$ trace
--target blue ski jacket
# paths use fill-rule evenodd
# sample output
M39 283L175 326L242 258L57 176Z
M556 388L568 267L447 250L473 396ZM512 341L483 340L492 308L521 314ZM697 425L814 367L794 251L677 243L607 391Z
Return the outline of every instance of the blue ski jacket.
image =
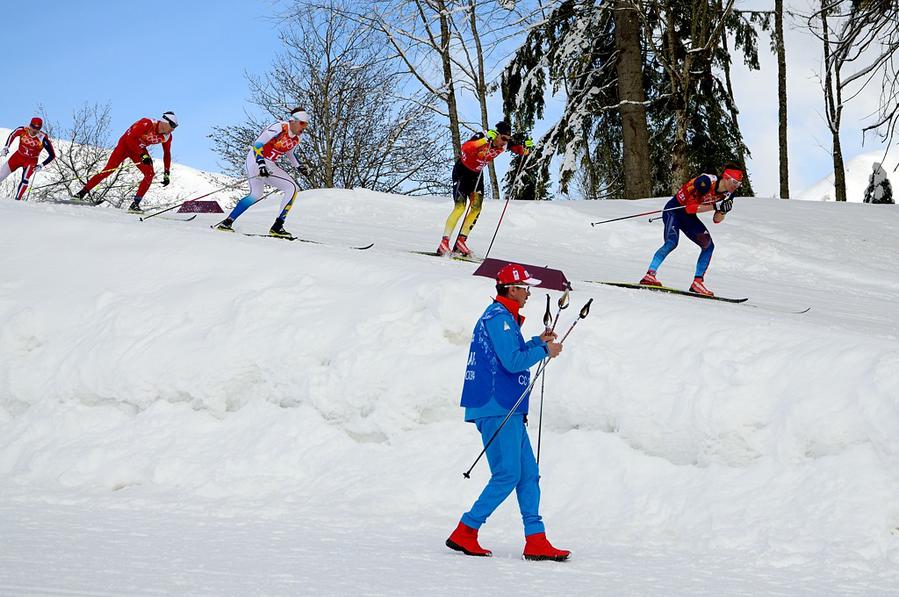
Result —
M549 355L545 344L537 335L526 343L522 335L519 323L508 309L499 302L493 302L484 312L475 326L466 371L460 406L465 407L465 420L470 421L489 416L504 416L531 382L529 368ZM516 410L517 414L527 414L530 396L526 396Z

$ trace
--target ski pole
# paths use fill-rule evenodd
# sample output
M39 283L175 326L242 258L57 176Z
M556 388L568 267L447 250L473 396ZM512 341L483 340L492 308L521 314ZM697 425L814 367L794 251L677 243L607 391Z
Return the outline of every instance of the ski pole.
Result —
M649 218L648 222L655 222L663 216L658 216L653 218ZM728 199L732 199L733 193L728 193L722 201ZM681 208L686 206L679 206L674 208L670 208L667 210L662 211L669 211ZM714 202L710 203L706 203L702 205L713 205L716 203Z
M519 406L534 386L537 380L543 373L549 362L547 358L540 365L534 377L501 422L496 430L489 439L477 457L467 471L462 474L465 479L470 478L470 473L485 453L503 427ZM586 318L589 313L593 299L591 298L582 308L577 319L572 324L562 339L558 344L563 344L578 322L582 319Z
M549 332L553 332L558 321L561 311L568 307L569 301L569 291L567 288L559 299L558 304L558 309L554 320L551 318L550 307L550 298L547 293L547 304L544 316L544 325ZM544 401L545 379L545 373L541 379L541 391L538 423L537 462L539 466L540 457L542 434L543 405Z
M165 209L155 212L144 217L139 217L141 222L180 207L189 202L196 201L216 193L241 184L248 180L248 178L244 178L222 187L217 188L210 192L192 199L189 199Z
M486 260L491 250L510 200L510 196L508 193L507 195L504 206L496 228L487 251L484 258ZM513 179L512 187L514 188L523 167L530 155L529 153L524 159L519 166Z
M467 206L463 216L461 220L462 226L464 229L464 224L471 207L470 195L467 199L466 197ZM477 193L477 190L480 183L483 172L483 168L478 174L478 177L474 186L474 193ZM481 199L483 203L483 193ZM460 235L461 233L461 227L460 229Z
M97 175L113 172L117 170L133 167L135 164L132 162L123 162L118 166L97 172ZM75 177L38 186L36 189L40 189L52 186L69 184L71 182L80 180L78 176ZM93 177L89 176L88 179Z
M610 219L597 222L591 222L591 227L593 227L602 224L624 220L666 212L684 208L686 206L680 205L675 207L657 210ZM649 220L652 221L657 218L651 219Z

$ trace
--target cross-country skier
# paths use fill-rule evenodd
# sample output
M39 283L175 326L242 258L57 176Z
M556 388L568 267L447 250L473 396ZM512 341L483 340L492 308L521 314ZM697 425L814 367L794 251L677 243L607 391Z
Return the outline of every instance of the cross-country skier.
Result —
M647 272L640 282L641 285L662 286L656 275L658 269L664 260L677 246L681 232L700 247L701 251L696 264L695 275L690 291L702 295L713 296L712 292L704 285L704 277L715 248L710 233L696 214L714 210L713 223L723 223L726 214L733 208L732 195L742 184L744 174L741 168L732 164L726 164L720 177L712 174L702 174L685 183L665 206L663 213L664 232L663 233L664 243L655 253Z
M530 296L530 286L540 284L520 265L508 264L497 273L497 298L485 311L475 325L462 393L461 406L465 407L465 421L475 423L485 445L496 432L504 418L530 383L529 368L546 358L554 358L562 351L562 345L556 342L556 335L549 330L525 343L520 330L525 318L518 313ZM525 542L524 558L537 560L548 559L561 561L569 558L570 552L554 548L546 538L544 525L539 512L540 489L538 468L525 426L528 409L527 396L485 450L492 477L469 511L463 515L457 527L446 541L447 547L474 556L490 556L491 552L478 543L478 530L506 498L515 490L524 525Z
M18 148L0 168L0 183L4 180L14 171L19 168L23 168L22 177L15 196L15 200L22 200L29 186L32 176L55 159L56 155L49 136L42 131L43 122L40 117L33 117L27 127L23 126L17 127L8 137L5 144L0 150L0 156L4 157L8 155L14 138L19 140ZM40 154L45 148L49 155L42 164L38 164Z
M299 190L298 186L291 176L276 164L276 160L283 155L287 155L288 159L304 176L308 174L308 169L297 157L295 150L309 121L309 116L303 108L298 107L291 110L288 119L271 125L264 129L249 150L246 160L246 167L250 190L249 194L238 202L226 219L214 227L219 230L233 231L232 225L241 214L262 198L264 187L267 183L282 192L281 211L269 231L270 235L291 239L291 234L284 229L285 220L292 207Z
M152 158L149 154L148 146L162 143L164 172L162 185L167 186L170 182L171 150L172 132L179 124L174 112L167 111L157 120L142 118L129 127L119 140L103 170L89 179L87 183L75 196L82 200L94 187L111 174L127 159L131 159L142 173L143 177L128 210L133 213L142 213L140 203L150 186L155 175Z
M461 156L455 163L452 174L454 207L445 223L444 234L436 252L439 256L450 252L449 240L458 221L465 211L466 203L470 200L470 208L452 250L465 256L471 256L471 251L465 242L475 224L482 208L484 185L482 170L508 147L513 153L525 156L533 146L531 139L523 142L513 140L511 133L511 126L505 121L496 122L495 128L475 135L461 146Z

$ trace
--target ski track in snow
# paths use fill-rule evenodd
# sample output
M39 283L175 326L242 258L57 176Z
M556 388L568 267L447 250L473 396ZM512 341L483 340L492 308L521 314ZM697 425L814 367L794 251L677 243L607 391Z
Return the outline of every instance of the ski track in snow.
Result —
M594 297L593 310L547 370L542 466L542 508L551 541L575 552L568 564L525 562L515 499L509 499L481 531L482 543L496 553L492 559L465 558L442 544L487 479L483 462L467 482L460 476L480 450L478 435L461 418L458 402L471 328L494 292L490 280L470 276L476 265L407 253L435 247L451 201L336 190L303 192L285 227L322 245L231 235L208 229L221 215L200 215L194 222L143 221L111 208L0 202L0 595L403 595L483 592L591 595L898 595L899 457L899 278L895 266L899 212L882 207L740 198L725 224L710 227L717 249L706 283L717 293L786 308L813 307L809 314L793 315L584 283L587 279L635 281L661 241L661 226L641 219L591 228L589 222L657 208L664 201L511 204L491 256L561 268L573 282L572 306L559 321L565 330L584 301ZM684 238L658 274L668 286L688 286L698 249ZM502 206L488 201L471 243L475 252L486 250ZM236 223L241 232L265 232L278 206L271 198ZM525 332L538 333L545 295L534 291ZM376 246L362 253L346 247L370 242Z

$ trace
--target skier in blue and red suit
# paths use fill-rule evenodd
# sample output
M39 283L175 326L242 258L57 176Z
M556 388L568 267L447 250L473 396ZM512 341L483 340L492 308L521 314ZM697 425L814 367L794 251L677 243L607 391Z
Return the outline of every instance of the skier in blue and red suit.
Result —
M722 222L733 206L732 195L742 184L744 174L741 168L732 164L726 164L720 177L710 174L702 174L685 183L664 207L663 214L664 231L663 233L664 243L656 252L640 285L663 286L656 277L656 272L664 260L677 246L681 232L700 247L701 251L696 266L694 280L690 288L691 292L708 296L715 296L704 286L704 276L710 263L714 247L710 232L696 214L714 210L713 222L717 224Z
M22 200L29 186L32 176L46 166L55 159L56 155L49 136L41 130L44 121L39 117L33 117L27 127L21 126L16 128L9 136L4 145L0 149L0 156L4 157L9 153L12 142L18 138L19 142L18 149L0 168L0 183L18 168L23 168L22 176L15 196L16 200ZM40 165L38 161L42 150L47 150L48 156Z
M487 308L475 325L462 393L461 406L465 408L465 421L475 423L485 445L496 432L496 437L485 451L492 477L469 511L465 513L445 544L452 549L473 556L489 556L493 554L478 544L478 529L509 495L515 490L524 525L525 545L523 554L526 559L563 561L569 557L570 551L555 548L548 542L539 509L540 493L538 468L526 429L529 397L524 398L504 426L500 427L503 420L530 383L529 368L545 359L557 356L562 349L553 332L548 330L526 342L520 330L525 318L518 313L530 296L530 287L541 283L519 265L510 263L497 273L497 298Z

